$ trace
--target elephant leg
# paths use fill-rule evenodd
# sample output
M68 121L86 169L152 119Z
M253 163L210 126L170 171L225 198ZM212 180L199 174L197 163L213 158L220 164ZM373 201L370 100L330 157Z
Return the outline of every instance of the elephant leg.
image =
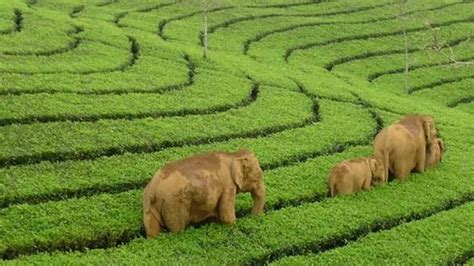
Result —
M152 212L151 210L145 210L143 214L143 219L146 233L146 237L153 238L159 235L160 231L160 225L158 220Z
M346 195L351 194L356 191L354 191L354 185L349 182L345 182L334 185L336 186L337 195Z
M162 214L164 222L169 231L173 233L178 233L184 231L189 222L190 217L189 212L190 202L186 204L168 203L167 205L165 202L163 209L163 214Z
M416 171L421 173L425 171L426 169L426 158L427 154L426 153L426 147L423 146L420 150L416 157L417 162L415 168Z
M229 224L234 224L236 220L235 209L235 200L236 194L235 190L231 189L233 190L228 190L223 193L219 201L218 210L219 219L222 223Z
M394 172L395 178L401 181L402 181L406 180L409 175L411 171L410 165L408 162L402 161L397 161L394 166Z
M342 186L344 187L339 187L338 189L338 193L336 194L341 195L348 195L353 193L354 192L353 189L346 186Z
M364 180L364 181L362 185L362 189L365 190L370 190L371 186L371 178L367 178L365 179Z

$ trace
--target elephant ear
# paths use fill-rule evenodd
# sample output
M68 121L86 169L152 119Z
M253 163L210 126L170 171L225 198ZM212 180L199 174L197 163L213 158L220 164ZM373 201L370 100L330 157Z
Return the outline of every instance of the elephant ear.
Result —
M236 159L235 159L232 165L232 177L239 190L241 190L244 182L245 160L246 162L247 158L245 157L241 157Z
M374 158L370 158L369 161L369 166L372 174L373 176L376 172L377 168L378 164L377 166L377 160Z
M433 118L429 116L427 116L423 118L423 127L427 144L430 144L434 142L436 137L434 122Z
M437 143L440 149L440 151L442 154L445 148L444 143L442 139L437 139Z
M439 146L440 152L439 157L439 161L442 161L444 149L445 149L444 143L442 139L438 138L437 141L437 145Z

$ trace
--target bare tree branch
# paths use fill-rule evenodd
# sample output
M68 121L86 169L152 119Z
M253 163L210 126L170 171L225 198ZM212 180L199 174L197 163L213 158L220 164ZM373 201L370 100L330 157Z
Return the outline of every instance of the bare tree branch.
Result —
M434 28L429 25L431 30L432 38L432 44L431 48L436 52L444 56L448 60L450 64L447 66L450 67L457 68L465 66L474 65L474 61L463 61L457 60L455 53L451 46L450 47L449 40L450 36L448 37L446 41L441 41L443 40L439 37L439 33L441 29L442 28ZM467 38L464 42L469 42L471 38ZM447 50L444 48L448 48L449 52L444 51Z

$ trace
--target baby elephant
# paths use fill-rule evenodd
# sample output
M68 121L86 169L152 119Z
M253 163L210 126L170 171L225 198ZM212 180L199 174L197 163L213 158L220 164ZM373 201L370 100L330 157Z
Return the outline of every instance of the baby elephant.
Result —
M343 161L332 168L328 181L330 195L333 197L337 195L345 195L357 192L361 190L369 190L372 184L374 185L378 185L382 184L384 180L383 176L384 172L383 164L378 160L373 157L368 157L364 158L359 158Z
M194 156L170 163L162 167L153 177L144 190L143 199L143 220L147 237L153 238L159 235L161 227L165 226L173 233L182 232L188 224L200 222L212 217L223 223L232 224L236 221L235 206L236 193L247 192L252 193L253 203L252 214L259 214L263 212L265 197L265 188L263 178L263 172L255 155L248 151L242 150L234 153L216 152Z
M442 139L440 138L436 138L434 142L431 144L427 150L426 163L426 167L429 169L435 168L442 160L443 153L444 149L444 143Z

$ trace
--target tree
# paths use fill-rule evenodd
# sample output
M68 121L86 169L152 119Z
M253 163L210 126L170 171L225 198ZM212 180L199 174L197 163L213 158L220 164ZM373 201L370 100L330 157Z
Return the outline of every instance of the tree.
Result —
M409 93L409 84L408 80L409 70L409 58L408 35L406 29L406 22L408 19L406 12L407 4L408 0L400 0L399 5L400 8L399 19L400 20L403 34L404 41L405 67L404 73L405 85L405 91L408 95Z
M411 51L425 51L439 54L446 58L449 63L447 67L451 67L455 68L474 65L474 61L467 61L459 60L451 46L454 44L459 45L462 43L472 44L470 36L463 40L450 40L450 35L449 28L445 28L438 26L434 28L431 17L418 17L416 20L423 20L426 26L427 30L420 35L417 39L416 35L408 36L407 26L409 19L413 19L413 17L407 15L413 12L407 12L408 0L398 0L399 6L399 13L398 18L401 26L401 30L404 40L404 56L405 66L404 68L405 92L410 95L409 80L409 66L410 62L409 53ZM410 37L412 48L409 47L409 36ZM444 30L444 39L441 34L442 30ZM411 62L412 64L414 62L412 57Z
M210 12L217 11L224 9L230 6L230 0L176 0L176 3L186 3L199 8L201 10L196 13L201 13L203 16L203 27L202 36L200 36L203 48L203 57L206 58L208 57L208 17Z
M453 67L459 67L463 66L474 65L474 61L462 61L458 60L454 52L454 51L448 41L449 40L443 41L442 38L438 35L441 35L439 33L441 29L440 27L435 28L430 25L429 25L431 32L432 39L432 43L431 47L433 51L437 52L444 56ZM467 42L472 44L470 36L465 40L461 42ZM442 49L447 47L448 52L445 52L446 49Z

